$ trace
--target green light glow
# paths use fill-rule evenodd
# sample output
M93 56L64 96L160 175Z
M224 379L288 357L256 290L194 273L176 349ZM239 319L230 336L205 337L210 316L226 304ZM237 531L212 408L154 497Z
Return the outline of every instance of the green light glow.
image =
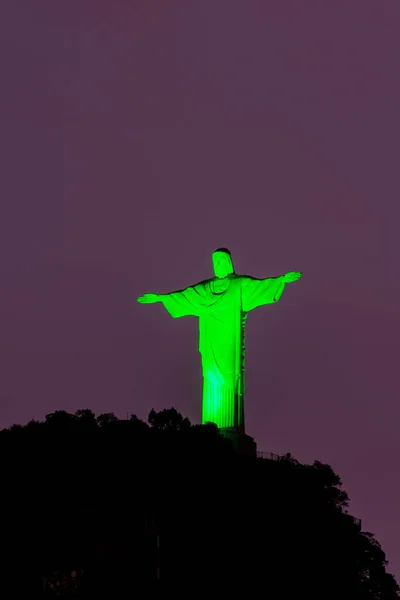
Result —
M195 316L199 318L200 339L199 348L202 359L203 382L202 423L213 422L221 429L233 429L244 432L245 425L243 396L245 385L244 379L245 349L245 325L248 312L260 306L277 302L282 294L286 284L298 280L302 274L298 272L290 272L283 276L261 279L235 274L230 252L226 249L219 249L212 254L215 277L184 289L166 294L146 294L138 298L138 302L147 304L161 301L172 317Z

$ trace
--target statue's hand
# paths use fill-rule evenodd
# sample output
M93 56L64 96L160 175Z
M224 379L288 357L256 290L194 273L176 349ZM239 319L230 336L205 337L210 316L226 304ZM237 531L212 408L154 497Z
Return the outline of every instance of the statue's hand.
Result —
M302 273L301 272L297 272L294 271L286 273L283 277L284 277L284 282L287 283L296 281L302 277Z
M137 300L139 303L148 304L155 303L161 301L161 295L157 294L149 293L139 297Z

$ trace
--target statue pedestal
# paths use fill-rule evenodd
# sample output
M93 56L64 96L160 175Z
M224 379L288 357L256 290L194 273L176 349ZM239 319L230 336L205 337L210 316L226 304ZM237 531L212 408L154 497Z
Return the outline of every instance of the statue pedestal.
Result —
M255 440L251 437L235 429L229 429L221 428L220 430L223 435L232 442L234 449L240 454L251 456L256 456L257 450L257 446Z

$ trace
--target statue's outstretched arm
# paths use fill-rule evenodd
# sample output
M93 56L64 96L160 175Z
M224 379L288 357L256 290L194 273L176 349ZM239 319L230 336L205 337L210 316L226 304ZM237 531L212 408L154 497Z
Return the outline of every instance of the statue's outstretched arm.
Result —
M300 272L293 271L287 273L283 276L285 284L286 283L292 282L296 281L302 277L302 273Z
M164 294L159 294L151 293L145 294L137 298L137 301L142 304L149 304L166 301L168 297L173 296L178 296L186 293L186 291L193 288L188 288L184 290L179 290L172 292Z
M162 296L164 295L160 294L149 293L141 296L137 298L137 302L141 303L142 304L149 304L159 302L163 301L162 300Z
M244 312L248 312L257 307L267 304L271 304L278 301L282 294L286 284L297 280L301 277L301 273L293 271L281 276L261 279L257 279L252 277L244 277L242 284L242 307Z
M204 284L196 284L185 289L163 294L146 294L137 299L139 303L146 304L162 302L167 311L175 318L186 316L199 316L206 303L206 298L203 292Z

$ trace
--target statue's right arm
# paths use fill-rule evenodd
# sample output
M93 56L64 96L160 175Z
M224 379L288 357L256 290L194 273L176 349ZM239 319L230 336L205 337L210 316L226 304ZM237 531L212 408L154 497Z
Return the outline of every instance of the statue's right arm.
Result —
M174 318L186 316L199 316L204 304L204 294L202 294L202 288L197 283L196 286L190 286L187 288L163 294L146 294L138 299L138 302L147 304L150 303L161 302L169 314Z
M136 299L138 300L137 301L142 304L149 304L159 302L163 301L162 300L163 294L158 294L148 293L150 294L145 294Z

